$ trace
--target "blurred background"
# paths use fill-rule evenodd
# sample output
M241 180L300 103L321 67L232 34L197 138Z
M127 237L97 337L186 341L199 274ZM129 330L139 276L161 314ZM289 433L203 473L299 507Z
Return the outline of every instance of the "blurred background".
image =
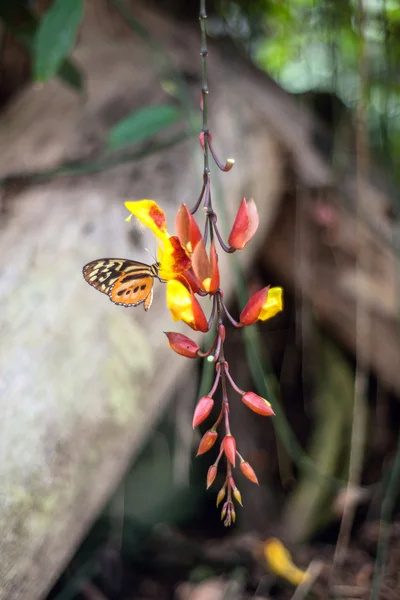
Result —
M190 428L194 405L211 386L214 367L171 354L162 331L176 329L166 309L163 286L156 285L154 305L149 313L117 307L85 285L80 270L85 263L104 256L133 258L150 264L155 243L138 226L125 224L124 200L154 198L166 211L170 232L179 203L194 204L202 185L202 154L198 144L201 81L199 3L192 0L2 0L0 8L0 329L0 415L2 424L0 474L0 598L71 600L303 599L308 598L395 600L400 596L400 529L398 497L400 482L400 343L398 322L400 101L400 3L396 0L208 0L210 128L218 155L237 159L232 172L212 175L219 222L226 237L242 196L254 197L261 217L257 237L241 255L221 260L222 286L233 314L238 315L249 294L268 284L284 287L285 310L272 320L244 331L228 329L226 352L231 372L242 389L252 389L272 402L276 416L268 421L233 403L230 421L240 448L259 476L259 488L236 474L244 505L233 528L225 529L215 504L223 473L208 492L204 482L214 451L194 459L201 433Z

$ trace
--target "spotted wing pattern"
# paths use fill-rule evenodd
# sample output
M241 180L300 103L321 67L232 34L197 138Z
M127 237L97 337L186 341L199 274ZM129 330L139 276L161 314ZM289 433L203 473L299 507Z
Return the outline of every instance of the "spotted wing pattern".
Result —
M113 303L127 307L136 306L144 302L144 308L146 312L151 306L153 295L153 287L154 277L158 277L158 265L147 265L140 262L124 259L100 259L91 262L83 267L83 276L87 282L101 292L107 294Z

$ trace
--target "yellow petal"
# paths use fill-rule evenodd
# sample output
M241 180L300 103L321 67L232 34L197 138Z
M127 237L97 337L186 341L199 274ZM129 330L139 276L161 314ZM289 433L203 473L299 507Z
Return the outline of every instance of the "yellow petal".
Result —
M164 211L159 207L155 201L151 200L139 200L137 201L129 201L125 202L125 207L147 227L149 227L156 237L163 241L169 237L166 224L166 219ZM130 216L125 220L130 220L131 216Z
M304 581L309 578L309 574L297 568L293 563L291 555L279 539L275 538L269 538L264 544L264 555L269 568L276 574L296 586L300 584Z
M164 239L163 244L163 248L158 251L158 260L160 264L159 274L162 280L168 281L187 270L191 265L191 260L184 248L182 247L178 237L176 236L171 236Z
M283 310L283 289L280 287L273 287L269 289L267 298L265 302L260 311L259 320L264 321L271 318L281 311Z
M211 278L209 277L205 279L204 279L202 283L205 290L208 291L210 290Z
M175 321L180 320L184 321L186 323L190 324L194 323L194 317L190 292L185 287L183 284L176 280L170 280L167 284L167 304L172 316Z

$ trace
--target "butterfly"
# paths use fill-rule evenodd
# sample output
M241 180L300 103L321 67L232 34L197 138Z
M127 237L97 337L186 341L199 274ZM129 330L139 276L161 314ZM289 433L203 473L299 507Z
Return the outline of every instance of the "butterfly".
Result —
M93 261L83 267L83 276L87 282L101 292L107 294L112 302L118 305L128 307L137 306L144 303L144 310L148 311L152 303L153 297L153 289L154 277L162 281L159 276L159 270L160 264L157 262L151 265L149 265L136 261L125 259L113 259L107 258Z

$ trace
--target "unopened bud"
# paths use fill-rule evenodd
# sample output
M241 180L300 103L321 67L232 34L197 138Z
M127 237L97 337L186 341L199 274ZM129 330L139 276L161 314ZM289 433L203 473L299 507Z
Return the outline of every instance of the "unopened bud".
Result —
M225 484L219 492L217 496L216 506L218 507L220 503L221 503L225 496L226 490Z
M224 504L221 512L221 519L222 521L225 517L227 512L228 505L228 502L224 502L226 503Z
M232 248L238 250L244 248L254 235L258 227L259 222L259 218L256 206L253 199L247 200L243 198L238 211L228 239L228 242Z
M233 466L235 466L236 452L236 442L235 438L231 435L227 435L224 437L223 444L223 448L226 456Z
M215 465L211 465L209 468L207 475L207 489L212 485L215 480L217 473L217 468Z
M254 412L262 416L274 416L275 414L272 408L270 403L266 400L253 392L246 392L242 397L243 403Z
M250 464L246 461L242 461L240 465L240 468L242 472L249 480L258 485L259 483L256 475L253 469Z
M203 396L199 401L195 409L192 423L192 427L194 428L201 424L210 414L214 405L214 400L209 396Z
M203 436L200 442L196 456L202 455L203 454L209 451L215 443L218 437L218 433L216 431L208 430Z
M241 506L243 506L240 492L237 487L233 492L234 497Z
M186 336L182 334L175 332L164 332L167 336L170 347L178 354L190 358L197 358L197 353L200 349L197 343L192 340Z

